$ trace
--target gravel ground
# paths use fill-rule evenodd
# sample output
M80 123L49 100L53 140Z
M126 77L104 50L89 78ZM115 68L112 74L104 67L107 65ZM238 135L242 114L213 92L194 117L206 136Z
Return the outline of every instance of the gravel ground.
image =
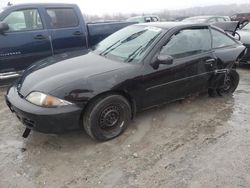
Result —
M122 136L109 142L101 143L92 140L83 132L75 132L62 135L47 135L34 132L26 140L21 137L24 128L6 106L4 101L5 88L0 90L0 188L13 187L28 187L32 188L41 187L64 188L77 187L81 188L86 187L146 187L150 188L155 187L191 188L210 187L250 187L250 121L249 117L250 105L250 68L244 68L239 70L241 78L240 84L233 97L223 97L210 98L206 95L196 96L158 108L140 113Z

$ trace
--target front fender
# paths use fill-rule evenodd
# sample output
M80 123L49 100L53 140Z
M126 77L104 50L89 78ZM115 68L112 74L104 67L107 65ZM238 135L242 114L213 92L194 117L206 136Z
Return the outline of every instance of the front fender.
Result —
M94 93L94 91L90 89L90 87L87 81L88 80L82 79L84 80L79 80L58 88L48 93L51 95L57 97L61 99L68 100L66 101L72 102L81 106L81 105L85 105L88 100L93 97Z
M75 103L80 104L78 105L84 104L93 98L103 93L114 91L112 92L121 91L128 93L132 96L140 96L137 92L142 92L143 88L143 84L141 84L143 71L140 67L136 69L136 66L131 66L131 68L124 69L112 71L97 75L91 76L85 79L80 79L71 83L56 89L49 93L53 96Z

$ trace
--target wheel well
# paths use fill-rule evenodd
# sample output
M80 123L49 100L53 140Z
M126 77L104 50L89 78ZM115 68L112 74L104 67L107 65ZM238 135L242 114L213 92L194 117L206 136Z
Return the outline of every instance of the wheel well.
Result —
M89 107L88 106L94 101L100 98L103 98L109 95L120 95L124 97L126 99L127 99L131 107L131 118L132 120L135 116L136 112L136 103L134 99L126 92L125 91L121 91L117 90L119 91L107 91L99 94L89 100L87 104L84 108L85 109ZM84 109L83 111L82 115L82 117L84 113Z
M217 68L219 69L223 69L224 67L222 60L219 58L218 57L217 64Z

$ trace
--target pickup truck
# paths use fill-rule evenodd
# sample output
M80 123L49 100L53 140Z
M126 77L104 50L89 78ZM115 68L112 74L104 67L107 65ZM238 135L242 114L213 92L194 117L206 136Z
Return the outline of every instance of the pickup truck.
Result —
M120 22L86 23L78 6L73 4L21 4L19 5L9 6L0 11L0 80L19 75L16 72L24 70L30 65L36 61L53 55L71 51L86 50L90 48L111 34L124 27L133 24L133 22Z

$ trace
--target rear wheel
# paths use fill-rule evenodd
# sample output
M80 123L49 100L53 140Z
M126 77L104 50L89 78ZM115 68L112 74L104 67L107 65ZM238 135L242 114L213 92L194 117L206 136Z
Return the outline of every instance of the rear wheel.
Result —
M88 135L97 140L102 141L106 141L114 138L118 136L123 133L131 119L131 108L129 103L123 96L117 95L109 95L107 96L99 97L90 104L87 108L84 115L83 120L83 124L86 131Z
M233 94L237 87L238 87L239 81L239 74L235 71L237 70L231 70L228 75L225 81L225 83L223 87L216 89L216 91L219 96L223 96Z

